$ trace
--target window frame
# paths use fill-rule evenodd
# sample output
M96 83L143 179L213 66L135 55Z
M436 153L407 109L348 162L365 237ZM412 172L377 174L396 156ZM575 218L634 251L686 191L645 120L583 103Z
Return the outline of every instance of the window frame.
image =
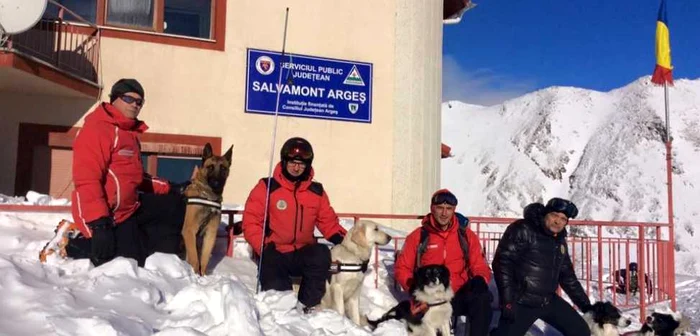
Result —
M214 153L220 154L222 149L222 137L211 136L190 135L148 132L139 135L142 153L148 155L147 171L150 175L152 167L155 174L157 162L152 165L150 160L157 161L157 156L184 157L201 157L203 149L206 143L210 143ZM38 145L46 146L50 148L72 149L74 140L81 127L28 123L22 121L19 125L19 132L17 138L16 172L32 171L34 163L33 161L34 147ZM32 175L15 173L15 195L19 192L23 194L31 189Z
M107 2L111 0L95 0L97 12L95 24L101 28L101 37L127 39L137 41L147 42L203 49L221 51L225 51L226 15L227 0L211 0L210 27L210 38L203 38L170 34L164 32L165 0L153 0L154 4L153 24L151 29L143 27L107 23Z

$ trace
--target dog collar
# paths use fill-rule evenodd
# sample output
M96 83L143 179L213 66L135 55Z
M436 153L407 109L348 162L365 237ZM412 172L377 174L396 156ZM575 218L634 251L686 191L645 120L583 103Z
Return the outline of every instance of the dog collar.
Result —
M188 198L187 199L187 204L194 204L212 207L217 209L220 210L222 209L222 203L220 202L212 201L208 199L199 197L190 197Z
M342 272L361 272L363 273L367 271L369 261L366 261L360 264L354 263L341 263L337 261L332 261L329 270L332 274L336 274Z
M433 303L427 304L428 307L432 307L442 305L447 303L449 301L443 300L441 301L440 301Z

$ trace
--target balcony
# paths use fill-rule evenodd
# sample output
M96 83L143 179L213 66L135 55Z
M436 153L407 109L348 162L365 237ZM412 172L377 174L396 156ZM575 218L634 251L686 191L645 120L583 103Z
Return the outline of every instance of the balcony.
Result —
M8 91L61 96L88 97L95 98L99 96L101 86L99 72L100 50L100 28L84 19L67 8L57 3L49 1L44 18L28 31L14 35L5 35L0 38L0 91Z

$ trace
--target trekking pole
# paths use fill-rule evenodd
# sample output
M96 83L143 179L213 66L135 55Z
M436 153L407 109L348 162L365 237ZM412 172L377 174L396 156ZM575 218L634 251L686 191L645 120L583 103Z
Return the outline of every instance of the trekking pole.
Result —
M279 74L277 88L277 95L275 107L274 122L271 145L267 185L263 222L263 230L262 234L258 265L258 270L256 288L256 295L261 290L261 269L263 258L264 245L266 236L268 216L269 212L268 210L270 195L270 185L272 177L275 144L277 128L277 124L279 108L279 104L282 88L282 77L283 69L282 64L285 54L289 8L287 6L285 13L285 17L282 50L279 67Z

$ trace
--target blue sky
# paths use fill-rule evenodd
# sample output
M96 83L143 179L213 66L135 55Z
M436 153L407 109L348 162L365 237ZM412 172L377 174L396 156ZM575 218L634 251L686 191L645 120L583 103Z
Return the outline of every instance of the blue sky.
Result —
M605 91L623 86L643 76L652 74L655 64L654 48L656 21L660 0L472 0L478 5L466 13L458 25L444 25L443 54L443 100L455 99L478 104L494 104L539 89L551 86L572 86ZM695 79L700 77L700 0L667 0L674 78L688 78Z

